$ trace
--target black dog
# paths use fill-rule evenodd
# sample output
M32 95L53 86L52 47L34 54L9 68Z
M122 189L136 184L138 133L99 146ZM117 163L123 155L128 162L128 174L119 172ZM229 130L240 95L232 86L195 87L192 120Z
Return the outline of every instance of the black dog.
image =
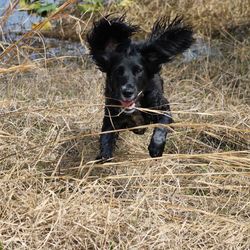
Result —
M94 23L92 30L87 34L87 39L90 49L90 54L100 70L106 73L105 104L105 113L103 121L102 132L100 139L100 155L96 158L105 161L112 157L113 150L117 136L117 132L106 133L104 132L125 128L129 128L150 123L169 124L173 122L170 112L170 108L167 100L163 95L163 82L160 76L161 65L170 61L173 57L189 48L193 41L192 34L192 30L189 26L185 26L181 18L177 17L171 22L166 18L157 19L148 40L136 42L129 38L138 30L138 26L130 25L124 21L124 16L117 18L107 16ZM165 125L155 128L148 149L151 157L157 157L162 156L168 131ZM140 134L144 133L146 129L133 129L133 132ZM145 109L158 110L157 112L144 111Z

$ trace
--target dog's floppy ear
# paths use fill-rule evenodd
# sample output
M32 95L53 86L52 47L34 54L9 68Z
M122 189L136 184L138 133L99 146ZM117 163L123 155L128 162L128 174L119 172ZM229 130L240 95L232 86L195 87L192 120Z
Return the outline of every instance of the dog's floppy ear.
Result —
M159 70L161 64L165 63L169 61L178 54L183 52L190 47L193 41L193 36L192 38L193 33L191 27L183 24L182 18L177 16L171 23L168 18L164 17L157 20L154 25L152 31L148 40L144 43L142 47L141 52L144 57L155 70L155 71Z
M138 30L138 26L130 25L124 21L125 16L124 15L120 17L113 18L109 15L105 17L94 23L93 27L87 35L87 41L89 45L90 49L90 53L95 62L100 69L104 72L108 71L109 64L109 60L112 52L116 50L116 49L119 44L129 42L130 40L129 38Z

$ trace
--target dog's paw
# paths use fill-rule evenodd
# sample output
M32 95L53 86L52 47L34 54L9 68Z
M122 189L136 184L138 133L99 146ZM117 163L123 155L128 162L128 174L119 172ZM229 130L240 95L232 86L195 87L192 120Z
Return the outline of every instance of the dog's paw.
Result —
M101 153L96 157L96 160L98 163L102 163L109 162L113 159L112 156L112 154L107 154Z
M161 144L157 144L151 141L151 142L148 147L149 153L152 158L159 157L161 157L163 153L165 145L165 142Z

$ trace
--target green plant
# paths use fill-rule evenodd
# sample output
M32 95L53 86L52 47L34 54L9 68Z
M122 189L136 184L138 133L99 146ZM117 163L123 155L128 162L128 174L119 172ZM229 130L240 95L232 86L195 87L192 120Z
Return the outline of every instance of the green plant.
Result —
M47 3L42 3L41 1L37 0L38 1L24 0L20 0L19 4L20 8L20 10L27 11L31 13L35 13L43 17L48 15L48 13L50 13L56 10L58 6L56 5L58 4L51 3L45 2Z
M103 5L102 0L87 0L89 1L84 1L84 3L78 4L77 7L81 12L85 13L89 12L93 12L100 11L102 9Z

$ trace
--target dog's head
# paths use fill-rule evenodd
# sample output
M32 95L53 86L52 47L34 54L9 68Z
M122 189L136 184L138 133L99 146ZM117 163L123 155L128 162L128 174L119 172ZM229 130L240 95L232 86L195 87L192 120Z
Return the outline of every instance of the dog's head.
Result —
M107 74L108 81L108 88L111 95L108 97L118 100L125 109L128 114L134 112L135 103L139 96L150 82L149 79L160 71L161 65L171 60L173 57L189 48L193 41L192 34L192 29L188 26L184 25L181 18L177 17L171 22L166 18L161 18L156 21L149 37L145 41L137 42L132 42L130 38L139 28L124 21L124 16L117 18L113 18L107 16L95 23L91 31L88 33L87 38L90 48L90 53L100 70Z

